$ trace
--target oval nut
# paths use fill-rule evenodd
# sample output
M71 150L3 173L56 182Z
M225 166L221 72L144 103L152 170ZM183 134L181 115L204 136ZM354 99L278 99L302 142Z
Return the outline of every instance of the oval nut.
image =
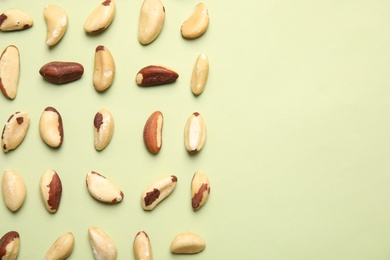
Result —
M172 253L183 254L193 254L198 253L204 250L206 246L206 244L204 240L198 235L194 233L190 232L183 232L175 237L172 242L171 245L170 249Z
M60 178L58 174L53 170L46 170L42 175L40 181L40 187L41 197L43 201L45 208L51 213L56 213L59 207L61 199L62 193L62 183Z
M18 232L14 231L10 231L8 232L0 238L0 259L3 260L13 260L17 259L19 253L20 247L20 236Z
M139 231L135 237L133 245L134 256L136 260L152 260L153 258L152 249L149 237L145 231Z
M17 112L12 114L4 126L2 134L1 143L3 151L6 152L16 149L21 143L24 139L27 133L29 127L30 121L29 115L25 112Z
M24 202L26 195L26 186L24 181L22 177L19 173L14 170L9 169L4 171L2 178L2 193L5 204L9 210L13 212L17 211L21 207Z
M47 29L47 31L45 43L49 46L53 46L55 45L61 40L65 33L68 27L68 16L65 10L62 8L56 5L52 4L48 4L44 9L44 18L46 23Z
M62 144L64 135L62 118L59 112L55 108L51 107L47 107L41 115L39 125L40 136L45 143L51 147L55 148L60 146Z
M13 100L16 96L18 87L20 71L20 58L19 51L17 47L13 45L10 45L5 48L0 57L0 88L5 97Z
M190 152L199 152L203 147L205 143L206 137L206 126L203 118L198 112L194 112L188 119L185 126L185 131L184 136L186 149Z
M124 196L123 192L120 189L104 176L96 172L92 171L87 174L86 178L86 182L87 188L92 197L99 201L110 204L113 204L121 202L123 200Z
M117 258L117 248L113 240L101 229L97 227L90 227L88 230L88 235L89 239L95 259L98 260L116 260Z
M163 3L159 0L144 0L141 7L139 23L138 32L138 39L140 43L146 45L152 42L157 38L161 31L163 27L165 19L165 9Z
M182 25L181 29L181 33L184 38L190 39L194 39L199 37L204 34L207 30L209 25L209 17L208 10L205 4L203 3L199 3L194 9L192 14L190 16Z
M115 73L115 64L114 59L110 51L103 45L99 45L95 50L94 67L93 80L93 84L96 90L101 92L109 88L112 84L114 79Z
M192 74L191 83L191 89L193 94L197 96L201 94L204 91L208 77L209 69L209 61L207 56L203 53L198 56L198 57L195 63Z
M207 202L210 192L210 185L209 180L206 174L202 171L197 171L193 176L191 185L192 199L191 198L192 206L193 210L197 210L201 207Z
M176 81L179 76L176 72L166 67L154 65L150 65L141 69L137 74L136 77L136 81L137 85L144 87L149 86L153 86L171 83Z
M27 29L33 26L34 22L30 15L29 15L25 12L17 8L13 8L5 11L4 13L0 14L0 30L3 31L17 31Z
M72 251L74 246L74 237L72 233L71 232L67 232L59 237L52 245L47 252L45 258L45 260L60 260L68 258Z
M143 137L145 145L148 151L154 154L156 154L160 151L162 144L162 136L163 118L163 114L159 111L155 111L148 119L145 124L143 132Z
M170 195L174 190L176 186L177 182L177 177L173 175L169 176L163 177L155 181L145 188L142 194L141 199L141 204L143 209L146 210L153 210L159 203Z
M110 111L106 109L102 109L96 113L94 119L94 145L96 150L100 151L104 149L110 142L112 138L114 130L114 120L113 116Z
M114 1L115 0L105 0L93 10L84 23L83 27L86 32L89 33L97 33L105 30L111 23L113 21L116 9L116 5Z

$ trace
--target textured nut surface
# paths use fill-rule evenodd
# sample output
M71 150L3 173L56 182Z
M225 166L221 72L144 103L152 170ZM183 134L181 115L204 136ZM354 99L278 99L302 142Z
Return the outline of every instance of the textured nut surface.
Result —
M39 127L40 135L43 141L48 145L52 147L58 147L62 144L64 135L63 131L63 127L62 118L59 112L55 108L51 107L46 107L42 114L40 118Z
M162 66L151 65L141 69L137 74L136 77L136 83L140 86L152 86L165 84L174 82L180 76L176 72L172 70Z
M34 21L33 20L30 15L29 15L25 12L17 8L13 8L5 11L4 13L0 14L0 30L3 31L17 31L27 29L33 26Z
M144 0L141 7L139 23L138 32L138 39L140 43L145 45L151 43L157 38L161 31L163 27L165 19L165 9L163 3L159 0Z
M20 58L19 51L17 47L13 45L10 45L5 48L0 57L0 88L5 97L12 99L16 97L19 79L20 71Z
M2 134L1 143L3 151L6 152L16 149L21 143L24 139L26 135L27 131L29 127L30 121L29 115L25 112L17 112L12 114L4 126Z
M210 185L209 180L206 174L202 171L197 171L194 175L192 179L191 187L192 195L192 201L191 199L193 209L196 210L200 209L207 201L210 193Z
M45 64L40 68L39 72L42 77L49 82L56 84L62 84L71 82L80 79L84 72L84 67L80 64L76 62L53 61Z
M15 212L21 207L24 202L26 195L26 186L24 181L22 177L18 172L14 170L9 169L4 171L2 178L2 193L5 204L9 210Z
M133 245L133 248L134 256L136 260L152 260L153 258L152 249L149 237L145 231L141 231L136 234Z
M47 29L46 39L45 43L49 46L53 46L55 45L61 40L65 33L68 27L68 16L65 10L62 8L56 5L52 4L48 4L44 9L44 18L46 23Z
M3 260L16 260L19 253L20 247L20 237L18 232L14 231L8 231L0 240L0 259Z
M88 190L92 197L99 201L106 203L113 204L121 202L123 200L124 196L123 192L120 189L104 176L96 172L92 171L87 174L86 179L86 185Z
M59 206L61 200L62 192L62 185L61 180L58 174L53 170L48 170L42 174L40 181L40 189L41 195L45 208L51 213L56 213L59 207Z
M203 53L198 56L198 57L195 63L192 74L191 83L191 90L194 95L199 95L204 91L208 77L209 69L209 61L207 55Z
M96 113L94 119L94 143L95 149L99 151L104 149L110 142L112 138L114 130L114 120L113 116L110 111L106 109L102 109Z
M141 204L143 209L146 210L152 210L163 200L171 194L174 190L176 186L177 182L177 177L173 175L169 176L163 177L155 181L145 188L142 194L141 199Z
M163 114L159 111L154 111L156 112L152 113L146 122L144 128L143 132L143 136L144 142L148 151L154 154L156 154L160 151L162 144L162 136L163 118Z
M88 230L88 234L93 253L96 260L115 260L117 257L117 248L113 240L101 229L97 227L90 227Z
M194 39L199 37L204 34L207 30L209 25L209 17L208 10L205 4L203 3L199 3L194 9L192 14L190 16L182 25L181 29L181 33L184 38L190 39Z
M194 233L190 232L183 232L175 237L172 242L170 248L172 253L185 254L191 254L198 253L204 250L206 246L206 244L204 240L198 235Z
M200 151L203 147L206 139L206 126L203 118L198 112L194 112L188 119L185 126L185 131L184 136L186 149L190 152L196 152Z
M62 260L67 258L71 253L73 249L74 245L74 237L72 233L71 232L67 232L59 237L52 245L47 252L45 258L47 260Z
M115 62L113 57L110 51L103 45L100 45L95 49L94 66L93 83L96 90L99 91L104 91L112 85L114 79L115 73Z
M91 33L97 33L102 31L106 29L111 23L113 21L116 9L116 5L114 1L112 0L105 0L92 11L84 23L83 27L86 32Z

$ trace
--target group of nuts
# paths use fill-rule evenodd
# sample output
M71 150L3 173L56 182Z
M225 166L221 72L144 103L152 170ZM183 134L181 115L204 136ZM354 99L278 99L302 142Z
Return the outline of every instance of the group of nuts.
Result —
M161 0L144 0L141 7L138 31L138 40L143 45L148 45L156 39L163 28L165 17L165 9ZM16 97L20 70L20 57L18 47L9 44L0 56L0 89L4 96L12 100ZM109 50L100 44L95 50L93 85L97 91L103 92L113 84L115 73L115 61ZM44 64L39 71L40 75L50 83L65 84L81 78L85 68L77 62L63 61L54 61ZM16 112L10 116L4 126L1 138L1 145L4 152L16 149L25 138L30 122L29 115L25 112ZM91 170L86 177L86 186L92 197L104 203L118 203L123 200L124 194L119 188L104 176ZM47 107L42 113L39 123L39 131L42 139L49 147L60 147L63 141L64 134L61 114L53 107ZM6 170L3 175L1 185L4 202L10 211L15 212L22 206L26 195L26 187L22 178L15 170ZM152 210L173 192L178 180L176 176L172 175L157 179L145 188L141 196L141 205L144 210ZM50 46L56 45L65 34L68 26L68 16L64 9L56 5L50 4L44 8L44 16L47 27L46 44ZM48 170L41 176L40 185L41 197L48 212L56 213L59 207L62 193L62 184L58 173L53 170ZM90 13L83 26L85 31L92 34L99 33L108 28L114 18L116 7L114 0L105 0ZM203 117L196 111L188 119L185 125L184 139L186 148L190 153L199 152L204 145L206 138L206 127ZM135 81L138 86L143 87L159 85L174 82L179 77L178 73L164 66L151 65L143 68L136 74ZM208 10L205 4L199 3L194 9L192 14L185 20L180 29L182 37L188 39L196 39L205 33L209 24ZM146 121L143 131L143 137L146 148L151 154L157 154L162 146L163 113L155 110ZM95 259L117 259L117 248L109 236L98 227L90 227L87 232ZM94 117L94 145L96 150L103 150L110 142L114 129L113 115L106 109L101 109ZM0 31L15 31L27 29L33 26L34 21L28 14L16 7L0 14ZM210 191L210 183L204 171L197 171L192 178L191 187L191 201L193 210L198 210L207 202ZM171 252L189 254L201 252L206 246L205 241L195 233L185 232L175 237L171 244ZM209 69L209 62L205 53L198 56L193 69L190 85L192 93L197 97L205 90ZM47 252L46 259L66 259L73 249L74 239L72 232L68 232L58 238ZM17 231L9 231L0 240L0 259L16 259L19 251L20 237ZM135 259L152 259L151 241L145 231L141 231L135 236L133 246Z

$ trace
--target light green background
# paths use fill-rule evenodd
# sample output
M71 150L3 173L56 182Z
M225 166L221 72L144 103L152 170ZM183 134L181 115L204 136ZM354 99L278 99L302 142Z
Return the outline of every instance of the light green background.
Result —
M16 7L28 12L35 20L34 26L26 31L0 34L0 50L13 43L20 49L21 73L17 98L12 101L0 96L0 121L5 123L12 113L22 110L30 114L31 124L25 140L17 149L6 154L0 153L0 170L15 169L23 176L27 187L26 201L18 213L12 213L0 202L0 234L16 229L21 235L20 259L42 259L50 246L63 233L70 231L75 235L75 247L69 259L94 259L87 235L89 226L99 226L114 240L118 248L118 259L133 259L132 245L135 233L144 229L150 236L155 259L256 259L279 260L289 259L364 260L390 259L390 4L387 0L339 0L207 1L211 23L205 35L193 41L184 40L180 34L180 26L198 2L191 0L165 0L166 18L163 30L155 42L145 47L137 42L137 30L141 1L117 1L116 17L110 27L100 35L88 36L82 29L83 22L100 1L48 1L0 0L1 11ZM97 93L92 86L94 48L104 44L113 54L117 67L117 74L113 86L104 93ZM79 81L61 86L46 83L37 72L42 65L52 60L77 61L84 65L85 73ZM85 185L85 176L91 169L101 173L119 186L125 194L124 200L118 205L103 205L89 195ZM65 134L63 146L57 150L49 149L40 138L38 128L40 115L46 106L54 106L62 114ZM69 27L63 39L56 47L49 49L45 44L46 27L43 16L43 7L49 3L54 3L64 8L69 14ZM179 178L175 192L151 212L144 212L140 205L140 193L154 179L172 174ZM46 169L55 169L63 181L63 195L58 213L48 214L42 203L39 192L39 178ZM207 125L208 134L204 150L192 157L185 151L183 133L186 120L195 110L202 114ZM176 70L180 76L175 84L150 88L139 88L133 79L140 68L152 64L161 64ZM104 106L114 114L116 126L112 141L104 151L96 152L93 146L93 116ZM155 109L164 113L163 146L157 157L148 153L143 145L142 130L147 118ZM193 231L205 239L208 247L200 254L189 256L172 255L169 250L172 239L183 231ZM193 212L190 202L190 187L192 175L197 170L205 170L212 184L209 202L199 212ZM200 52L206 52L210 61L210 74L205 92L198 97L192 95L189 85L193 65Z

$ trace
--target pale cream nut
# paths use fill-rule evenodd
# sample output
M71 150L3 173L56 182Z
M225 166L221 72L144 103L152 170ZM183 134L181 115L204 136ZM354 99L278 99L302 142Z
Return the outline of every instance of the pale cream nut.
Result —
M194 112L188 119L186 123L185 128L184 136L186 149L190 152L199 152L203 147L205 143L206 137L206 126L203 118L198 112Z
M100 151L104 149L110 142L112 138L114 130L114 120L113 116L109 110L103 108L96 113L94 119L94 146L96 150Z
M190 16L182 25L181 29L181 33L184 38L190 39L194 39L199 37L204 34L207 30L209 25L209 20L210 20L207 7L204 3L199 3L194 9L192 14Z
M148 186L145 188L141 196L141 204L143 209L146 210L153 210L159 203L170 195L174 190L176 186L177 182L177 177L173 175L169 176L166 176L159 179L153 182Z
M68 27L68 16L65 10L62 8L56 5L52 4L48 4L44 9L44 18L46 23L47 29L46 39L45 43L49 46L53 46L55 45L61 40L65 33Z
M96 33L100 32L104 30L110 25L114 18L116 9L116 5L114 1L115 0L105 0L93 10L84 23L83 27L86 32L91 33Z
M62 118L59 112L55 108L51 107L47 107L42 113L40 118L39 127L40 135L43 141L48 145L54 148L58 147L62 144L64 135L63 127Z
M5 97L13 100L16 96L18 87L20 71L20 56L19 51L17 47L13 45L10 45L5 48L0 57L0 88Z
M153 260L152 248L151 245L149 237L145 231L139 231L135 237L133 245L134 256L136 260Z
M118 203L122 201L124 197L123 193L120 189L104 176L96 172L92 171L87 174L86 179L86 185L89 192L91 196L97 200L105 203L112 204Z
M1 141L1 145L4 152L8 152L8 151L16 149L21 143L24 139L27 133L29 127L30 121L29 115L25 112L17 112L12 114L8 120L5 124L3 129Z
M10 231L3 235L4 236L0 238L0 254L1 260L16 260L18 256L20 249L20 237L18 232L14 231Z
M21 207L25 200L26 194L26 186L24 181L21 175L15 170L8 169L4 171L2 178L2 193L5 204L10 211L15 212Z
M171 245L170 249L172 253L183 254L193 254L198 253L204 250L206 246L206 244L204 240L198 235L194 233L190 232L183 232L175 237L172 242Z
M40 187L41 197L45 207L49 213L56 213L59 207L62 195L62 183L60 178L58 174L53 170L49 169L42 174L40 181Z
M71 232L67 232L59 237L58 238L52 245L47 252L45 258L47 260L63 260L67 258L71 253L73 249L74 245L74 237L72 233Z
M159 111L154 111L156 112L152 113L146 122L144 128L143 133L143 137L145 145L148 151L154 154L156 154L160 151L162 144L162 136L163 118L163 114Z
M209 60L205 53L201 53L198 57L195 63L192 74L191 83L191 90L193 94L197 96L201 94L204 91L208 77L209 69Z
M13 8L5 11L4 13L0 14L0 30L3 31L17 31L27 29L33 26L34 22L30 15L29 15L25 12L17 8Z
M208 178L206 174L202 171L197 171L193 176L191 184L192 199L191 200L193 209L196 210L200 209L207 201L210 193L210 183Z
M141 7L139 23L138 32L138 39L140 43L146 45L154 41L158 36L162 30L164 24L165 18L165 9L163 3L159 0L144 0Z
M109 88L113 83L115 75L115 62L113 57L110 51L104 45L99 45L95 50L94 64L93 83L96 90L102 92Z
M113 240L101 229L97 227L90 227L88 230L88 234L93 253L96 260L115 260L117 257L117 248Z

